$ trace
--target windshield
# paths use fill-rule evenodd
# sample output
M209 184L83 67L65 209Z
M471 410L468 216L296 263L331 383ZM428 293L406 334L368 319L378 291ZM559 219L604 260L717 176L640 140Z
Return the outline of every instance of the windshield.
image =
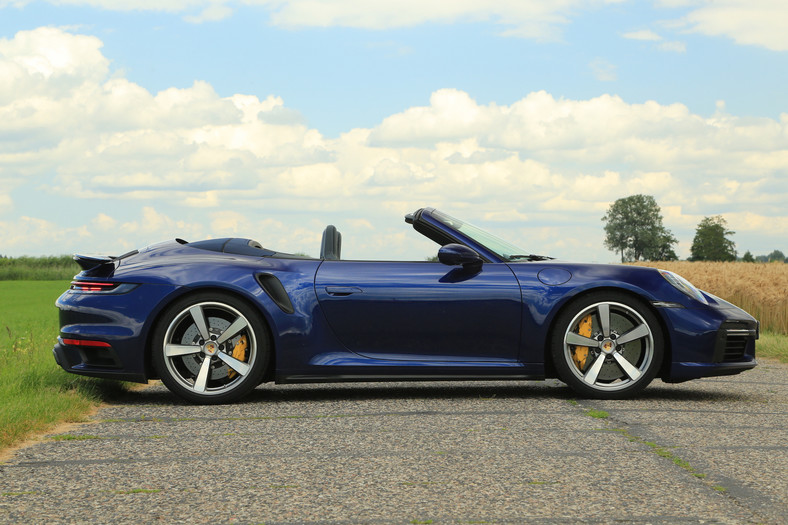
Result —
M482 245L498 255L505 261L511 261L519 259L535 257L531 255L522 255L528 252L487 232L471 224L455 218L437 210L434 210L431 215L440 222L470 238L477 243Z

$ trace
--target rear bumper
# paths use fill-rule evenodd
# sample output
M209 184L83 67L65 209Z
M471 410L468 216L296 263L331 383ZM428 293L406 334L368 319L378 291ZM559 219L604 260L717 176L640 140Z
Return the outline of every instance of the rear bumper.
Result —
M121 369L120 361L112 348L90 349L85 349L64 344L62 339L58 337L58 342L53 349L53 355L57 364L66 371L71 373L93 377L142 383L146 383L147 379L144 373L132 373Z

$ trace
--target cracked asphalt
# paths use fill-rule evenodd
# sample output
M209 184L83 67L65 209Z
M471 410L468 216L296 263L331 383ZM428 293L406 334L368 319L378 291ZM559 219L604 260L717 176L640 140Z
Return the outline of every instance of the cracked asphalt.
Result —
M637 399L625 401L579 400L559 382L410 383L261 386L240 404L212 407L185 405L159 385L133 392L114 404L102 407L90 422L39 438L0 464L0 522L11 523L415 523L788 523L788 365L762 360L758 368L740 375L669 385L656 381Z

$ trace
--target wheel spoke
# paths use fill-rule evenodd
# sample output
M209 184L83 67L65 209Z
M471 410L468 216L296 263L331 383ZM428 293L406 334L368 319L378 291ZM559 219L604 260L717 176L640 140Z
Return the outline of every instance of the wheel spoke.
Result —
M242 376L246 375L250 371L250 366L246 363L235 358L230 355L223 352L217 352L217 357Z
M642 324L619 336L616 342L617 344L622 345L632 341L640 338L647 337L651 333L649 328L646 324Z
M207 324L201 305L195 305L189 309L192 318L202 338L207 341L210 337L210 333Z
M595 340L581 335L573 332L567 332L565 340L566 344L578 346L585 346L595 348L599 347L599 342Z
M623 370L632 381L636 381L641 375L641 372L634 366L622 355L617 351L612 353L612 355L616 361Z
M228 340L242 330L248 326L246 319L242 317L238 317L220 336L217 341L218 344L222 344Z
M585 382L591 385L595 384L600 371L605 361L605 354L600 354L596 359L588 371L583 378L584 382Z
M173 357L198 353L201 351L201 347L194 345L188 345L166 344L164 348L165 356L168 357Z
M602 335L606 338L610 337L610 305L607 303L600 303L598 306L598 311L600 323L602 330Z
M210 371L211 357L205 356L203 361L198 375L196 379L193 387L195 391L200 392L205 392L208 378Z

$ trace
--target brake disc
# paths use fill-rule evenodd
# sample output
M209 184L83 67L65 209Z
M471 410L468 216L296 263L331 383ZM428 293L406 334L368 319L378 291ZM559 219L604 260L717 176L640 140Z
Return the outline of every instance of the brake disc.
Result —
M205 356L201 353L196 353L183 356L183 363L192 374L196 377L199 373ZM209 326L209 333L218 337L230 326L230 322L221 318L215 317L209 317L207 321ZM225 363L218 359L213 359L211 366L210 379L214 379L226 378L230 369ZM201 335L196 326L192 325L184 333L180 344L188 345L198 345L201 338ZM229 340L227 344L233 344Z

